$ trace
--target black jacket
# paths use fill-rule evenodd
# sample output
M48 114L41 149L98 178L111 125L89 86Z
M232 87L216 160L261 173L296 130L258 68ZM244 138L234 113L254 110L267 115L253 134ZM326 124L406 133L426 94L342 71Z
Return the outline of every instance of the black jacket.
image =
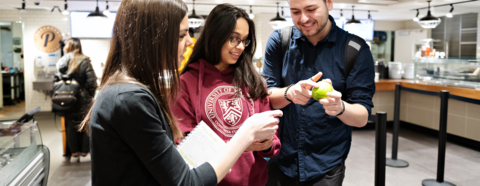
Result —
M88 57L84 57L79 64L79 68L76 72L71 74L71 77L76 81L77 81L81 88L78 98L77 109L71 114L77 115L81 115L88 111L90 107L96 91L97 87L97 78L94 70ZM59 77L63 74L67 74L69 69L68 70L68 60L72 56L67 54L59 60L59 64L57 64L57 76L55 81L59 81ZM62 60L67 62L62 64Z
M90 134L92 165L92 185L96 186L111 185L137 185L148 186L152 185L173 186L215 186L217 181L216 175L211 165L207 162L194 169L190 169L174 146L173 135L165 114L160 108L153 94L147 89L137 85L124 83L105 87L98 96L90 116Z

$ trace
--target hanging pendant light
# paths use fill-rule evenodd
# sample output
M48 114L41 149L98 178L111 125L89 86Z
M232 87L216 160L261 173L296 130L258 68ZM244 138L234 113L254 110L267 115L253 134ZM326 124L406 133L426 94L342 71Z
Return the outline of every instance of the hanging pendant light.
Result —
M354 6L352 6L352 18L345 24L361 24L361 22L360 21L355 19L354 14Z
M70 12L66 9L68 9L67 0L65 0L64 10L62 12L63 15L69 15Z
M270 26L274 29L280 29L284 27L286 22L286 20L284 18L280 17L279 8L279 4L277 1L277 14L275 18L274 18L269 21Z
M90 13L87 17L87 19L107 19L108 17L106 15L99 11L98 2L98 0L97 1L97 5L95 11Z
M249 18L253 20L254 19L254 15L252 10L252 6L250 4L250 9Z
M189 26L190 27L195 28L199 27L203 25L205 20L204 19L202 16L196 15L195 10L195 0L193 0L193 5L192 14L188 16Z
M108 1L106 1L106 8L103 12L103 14L108 15L106 14L110 14L109 8Z
M441 23L441 19L433 16L432 14L431 16L430 5L430 0L428 2L428 11L426 16L420 19L417 23L424 28L434 28L440 24Z

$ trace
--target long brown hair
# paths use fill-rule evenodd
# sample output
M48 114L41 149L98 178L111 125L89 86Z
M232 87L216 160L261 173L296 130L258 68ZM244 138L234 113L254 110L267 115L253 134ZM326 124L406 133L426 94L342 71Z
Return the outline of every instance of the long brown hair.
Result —
M251 44L245 48L243 52L233 66L235 67L234 78L234 84L237 88L235 95L239 95L240 88L244 86L249 88L249 98L253 99L262 98L268 95L266 89L266 83L262 76L256 71L252 61L256 48L255 24L249 17L246 11L230 4L220 4L215 7L208 16L205 22L204 28L193 49L192 54L186 67L191 63L199 60L200 59L205 59L209 64L216 65L221 61L221 51L224 44L226 42L230 39L231 34L234 30L238 19L243 18L246 20L249 26L249 34L247 38L251 40ZM189 70L187 67L182 73L183 73Z
M80 39L76 38L69 38L66 43L67 43L66 47L64 49L66 53L73 53L73 58L70 59L68 63L68 72L70 73L74 73L78 71L78 69L79 63L83 61L83 59L88 58L83 53L81 44Z
M111 85L122 83L131 83L141 85L148 88L155 96L161 108L166 115L175 138L180 140L183 136L169 107L169 101L174 100L178 89L178 75L176 71L178 62L178 51L180 24L184 17L188 11L186 4L180 0L123 0L119 8L116 17L110 49L101 81L101 89ZM92 109L89 112L81 125L84 129L88 130ZM171 79L161 78L172 74Z

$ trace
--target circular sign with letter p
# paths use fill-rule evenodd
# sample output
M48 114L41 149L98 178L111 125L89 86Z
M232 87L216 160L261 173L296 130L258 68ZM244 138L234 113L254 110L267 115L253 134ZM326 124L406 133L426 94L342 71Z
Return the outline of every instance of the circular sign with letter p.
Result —
M52 26L43 26L36 31L34 37L34 41L37 48L41 51L47 53L52 53L60 49L60 41L63 39L60 30Z

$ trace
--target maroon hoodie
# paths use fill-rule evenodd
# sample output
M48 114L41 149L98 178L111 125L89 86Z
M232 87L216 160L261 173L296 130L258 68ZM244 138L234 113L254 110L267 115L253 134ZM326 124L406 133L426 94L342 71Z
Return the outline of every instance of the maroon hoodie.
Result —
M173 108L173 113L178 119L178 123L181 130L185 133L192 131L198 123L202 120L218 134L226 142L233 137L236 132L247 118L254 114L270 110L270 108L268 96L264 98L253 101L246 99L243 94L239 97L234 97L235 89L233 85L234 71L232 66L221 72L214 66L201 59L198 62L194 62L187 66L188 71L181 75L181 93ZM281 146L279 139L275 136L272 148L267 152L258 151L252 152L253 151L244 152L236 162L232 169L218 185L221 186L231 185L248 186L264 186L268 180L267 167L267 161L263 158L270 158L279 154Z

